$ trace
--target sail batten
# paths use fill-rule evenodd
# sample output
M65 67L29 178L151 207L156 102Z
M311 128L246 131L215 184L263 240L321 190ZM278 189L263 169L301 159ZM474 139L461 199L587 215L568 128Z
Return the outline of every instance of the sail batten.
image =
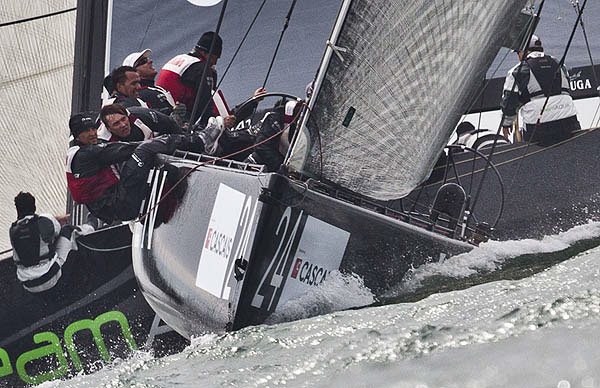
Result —
M426 179L468 103L467 99L472 95L510 30L511 22L520 11L525 1L485 2L469 0L393 1L354 0L344 3L338 19L339 37L335 29L331 39L333 47L328 49L317 80L309 118L303 122L304 133L293 151L291 167L308 175L320 177L365 195L380 199L401 198Z

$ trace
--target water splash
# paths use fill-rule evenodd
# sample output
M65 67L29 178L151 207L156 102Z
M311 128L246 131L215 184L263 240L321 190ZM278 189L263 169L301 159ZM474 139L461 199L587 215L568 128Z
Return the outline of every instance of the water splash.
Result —
M282 305L277 307L277 311L268 318L266 323L270 324L301 319L329 313L336 311L343 310L368 305L374 303L374 297L370 290L365 286L362 279L357 274L343 274L338 271L332 271L323 283L315 287L310 292L305 294L298 298L288 301Z
M600 235L600 222L591 221L583 225L577 226L566 231L537 240L531 239L504 241L488 241L469 252L452 257L442 262L429 263L409 271L405 276L401 284L388 292L387 296L413 292L423 286L426 281L434 277L440 277L460 279L478 274L491 272L497 270L510 260L519 257L524 257L528 255L535 255L559 252L567 249L579 242L597 239Z

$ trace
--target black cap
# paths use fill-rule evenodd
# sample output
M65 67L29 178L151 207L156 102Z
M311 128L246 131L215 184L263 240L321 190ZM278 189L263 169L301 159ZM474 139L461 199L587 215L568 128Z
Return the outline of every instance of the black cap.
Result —
M90 128L98 128L95 121L95 117L90 113L85 113L79 113L72 115L69 121L69 125L70 131L73 137L76 138L83 132Z
M204 33L198 41L195 47L198 50L202 50L208 52L210 51L211 43L216 34L216 37L212 53L218 57L220 57L222 52L222 40L220 36L214 32L210 31Z

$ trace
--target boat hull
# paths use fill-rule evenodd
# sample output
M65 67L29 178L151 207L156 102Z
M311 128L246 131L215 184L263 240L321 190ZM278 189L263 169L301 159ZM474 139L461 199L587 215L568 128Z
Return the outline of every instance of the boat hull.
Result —
M189 337L209 331L219 332L262 323L285 304L311 292L334 271L357 274L375 296L381 295L391 286L398 283L409 269L444 256L470 250L471 245L430 232L330 195L277 174L250 173L238 170L214 167L200 167L188 176L186 193L168 222L152 223L152 211L144 224L138 224L134 233L134 269L144 295L163 320L184 336ZM148 203L159 196L161 183L154 185ZM191 167L191 162L171 159L172 164ZM154 211L159 214L161 204Z

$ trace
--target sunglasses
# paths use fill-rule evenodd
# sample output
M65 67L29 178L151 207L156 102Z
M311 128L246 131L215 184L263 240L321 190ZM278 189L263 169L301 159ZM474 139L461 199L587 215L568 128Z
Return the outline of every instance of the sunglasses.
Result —
M147 63L148 61L148 57L143 57L135 63L134 67L138 67L143 65Z

